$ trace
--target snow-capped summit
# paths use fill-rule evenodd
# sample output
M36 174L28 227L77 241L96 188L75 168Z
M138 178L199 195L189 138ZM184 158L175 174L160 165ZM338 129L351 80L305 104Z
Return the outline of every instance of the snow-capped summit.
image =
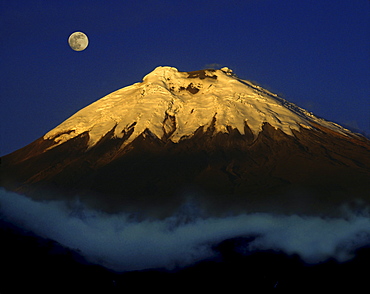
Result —
M185 201L194 200L209 214L226 214L244 212L259 212L316 214L335 215L342 207L357 203L370 204L370 143L368 139L353 133L334 123L322 119L251 82L238 78L230 68L181 72L172 67L157 67L140 82L113 92L79 111L36 141L2 158L0 169L0 186L40 199L78 199L90 206L110 212L124 211L161 217L168 216L179 210Z
M335 124L317 118L308 112L248 81L239 79L230 68L225 67L220 70L203 70L191 72L179 72L175 67L158 67L144 77L142 82L118 90L104 97L79 111L61 124L46 134L44 138L53 140L57 143L61 144L85 132L89 134L89 147L93 146L109 132L114 130L114 137L121 138L130 133L124 145L128 144L147 130L160 139L164 137L176 143L183 138L190 138L200 127L206 129L214 122L215 132L228 133L228 128L237 129L241 135L245 133L245 124L250 128L255 137L261 132L263 124L267 123L289 135L295 130L299 131L301 127L308 128L312 127L311 121L321 124L343 134L349 132Z

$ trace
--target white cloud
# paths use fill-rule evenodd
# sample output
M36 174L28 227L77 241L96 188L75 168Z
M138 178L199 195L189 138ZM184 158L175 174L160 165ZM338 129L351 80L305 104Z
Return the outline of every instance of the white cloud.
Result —
M227 239L242 236L258 236L242 248L247 251L270 249L281 250L289 254L298 254L307 263L317 263L332 257L342 261L352 258L355 249L370 243L370 218L366 215L343 218L324 218L309 216L304 217L295 215L286 216L261 213L241 215L223 218L203 218L193 215L191 220L184 222L182 216L176 215L163 220L134 220L127 214L110 215L86 209L79 202L72 208L61 202L54 201L46 202L37 202L20 195L0 190L0 216L41 236L50 238L72 249L77 250L91 262L96 263L117 271L122 271L164 267L171 268L188 265L214 255L213 246Z

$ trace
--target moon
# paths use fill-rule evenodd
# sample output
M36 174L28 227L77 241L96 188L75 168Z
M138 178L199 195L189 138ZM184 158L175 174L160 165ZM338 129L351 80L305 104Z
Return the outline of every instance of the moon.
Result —
M89 43L87 35L82 32L74 32L69 36L68 41L69 45L73 50L78 51L82 51L86 49Z

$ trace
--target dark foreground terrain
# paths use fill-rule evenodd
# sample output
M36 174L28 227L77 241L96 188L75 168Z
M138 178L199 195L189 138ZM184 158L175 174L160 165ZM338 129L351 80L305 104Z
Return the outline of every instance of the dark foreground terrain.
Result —
M328 290L332 291L345 289L366 291L370 289L370 282L368 274L368 269L370 262L370 248L364 248L358 251L355 258L348 262L340 264L332 260L316 265L306 265L296 256L289 256L276 252L259 252L248 255L243 255L234 250L242 242L248 242L248 240L239 238L224 241L213 249L218 253L218 258L213 260L206 260L191 266L174 271L156 270L137 271L122 273L112 272L102 267L86 263L78 253L69 250L50 240L37 237L2 221L0 225L0 264L1 268L0 283L0 294L29 292L37 293L52 293L69 291L65 293L125 293L140 290L167 290L175 293L181 290L214 290L241 291L245 293L251 290L266 290L279 291L294 290L298 293L303 290Z

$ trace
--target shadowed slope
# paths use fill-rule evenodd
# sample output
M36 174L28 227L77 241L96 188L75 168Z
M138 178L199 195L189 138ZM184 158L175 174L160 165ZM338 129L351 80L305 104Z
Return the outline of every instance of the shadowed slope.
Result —
M241 135L237 130L229 128L229 133L213 133L212 125L205 133L201 128L191 138L175 143L165 139L160 140L146 131L125 148L119 148L125 139L112 138L113 130L91 149L87 149L88 134L83 134L54 148L40 152L50 146L50 142L40 139L20 150L4 157L1 169L2 186L39 199L73 199L77 196L91 206L111 212L127 211L165 217L177 210L186 201L194 201L208 213L219 215L233 213L261 211L289 213L326 214L337 214L341 205L355 203L359 200L369 203L370 175L369 140L354 137L349 140L345 137L321 126L314 130L294 131L294 136L290 136L266 123L258 137L254 139L249 128L245 127L246 135Z

